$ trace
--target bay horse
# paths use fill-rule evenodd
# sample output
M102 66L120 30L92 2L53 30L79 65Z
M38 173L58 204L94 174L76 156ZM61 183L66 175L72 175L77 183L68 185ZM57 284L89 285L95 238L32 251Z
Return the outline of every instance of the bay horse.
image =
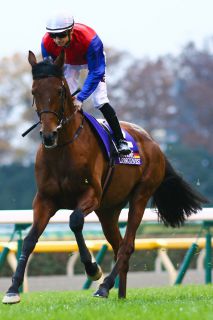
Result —
M176 173L156 142L151 138L149 134L137 125L121 121L121 127L128 131L136 141L143 164L138 166L128 165L115 165L114 171L107 189L103 193L108 169L108 160L100 146L100 142L85 118L83 113L75 109L69 88L63 75L64 55L63 50L54 62L43 61L38 63L33 52L29 51L28 60L32 68L33 81L32 88L32 94L41 126L40 133L42 142L38 149L35 166L35 173L37 185L37 191L33 203L34 218L32 226L28 234L24 239L22 251L11 285L3 299L3 303L16 303L20 301L19 288L22 284L27 261L37 242L52 216L60 209L68 209L73 210L70 216L69 226L74 233L79 249L81 260L85 267L86 273L91 280L98 280L102 274L100 266L93 262L82 233L85 216L94 211L98 217L107 240L113 248L115 259L115 264L110 273L103 281L93 296L107 298L110 290L114 285L117 275L119 275L118 298L126 298L126 283L130 257L134 250L134 243L137 229L141 222L148 200L152 198L153 206L157 208L159 218L166 226L179 227L192 213L196 213L207 200L196 191ZM119 214L127 203L129 203L129 211L126 231L123 239L120 233L118 225Z

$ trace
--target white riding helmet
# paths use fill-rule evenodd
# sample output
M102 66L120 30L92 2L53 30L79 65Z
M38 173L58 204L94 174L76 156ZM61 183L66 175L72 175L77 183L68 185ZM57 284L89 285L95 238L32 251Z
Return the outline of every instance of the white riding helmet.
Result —
M58 13L54 14L47 20L46 27L47 32L52 33L60 33L64 31L69 30L73 27L74 23L74 19L73 16L66 13Z

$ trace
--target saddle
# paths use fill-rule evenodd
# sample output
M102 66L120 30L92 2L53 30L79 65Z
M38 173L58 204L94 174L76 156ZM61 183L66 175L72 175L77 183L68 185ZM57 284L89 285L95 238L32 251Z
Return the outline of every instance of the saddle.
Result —
M126 130L122 129L123 134L128 143L129 146L132 152L128 155L121 155L118 153L114 137L113 138L113 133L106 120L94 118L92 115L86 112L83 112L85 117L93 129L94 132L99 138L103 147L105 153L109 161L119 165L141 165L142 163L142 159L141 159L137 145L134 139Z

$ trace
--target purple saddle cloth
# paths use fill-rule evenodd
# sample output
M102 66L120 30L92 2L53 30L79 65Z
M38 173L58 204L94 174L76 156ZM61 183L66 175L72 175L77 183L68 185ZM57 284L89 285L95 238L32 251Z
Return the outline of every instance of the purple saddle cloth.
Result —
M107 122L107 121L101 119L97 120L90 114L86 112L83 113L85 117L93 128L95 132L99 137L101 141L108 159L109 161L112 156L115 158L115 164L136 165L140 165L143 163L142 162L137 145L134 139L133 138L126 130L122 129L123 134L128 143L129 146L132 152L128 155L120 155L115 153L115 142L112 131Z

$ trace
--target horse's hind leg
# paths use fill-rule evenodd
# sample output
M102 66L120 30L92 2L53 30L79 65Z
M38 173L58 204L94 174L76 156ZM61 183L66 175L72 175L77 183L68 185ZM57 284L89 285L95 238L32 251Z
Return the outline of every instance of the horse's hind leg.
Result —
M116 209L118 210L112 209L108 209L107 212L97 212L99 219L101 223L103 232L107 240L113 248L114 256L115 262L117 258L117 255L122 238L120 232L118 224L118 219L121 209ZM106 291L106 288L100 286L99 288L94 294L95 297L108 297L109 291L110 288L114 286L114 281L111 281L109 288Z
M130 202L130 208L129 210L127 227L124 238L121 243L118 251L117 260L110 274L105 278L103 283L100 286L96 293L99 297L108 297L109 291L112 287L115 281L116 276L119 274L119 298L126 298L126 282L127 274L129 267L129 260L131 255L134 251L134 242L137 228L140 224L141 220L143 216L146 205L154 190L149 189L146 185L147 189L141 185L136 189Z
M120 233L118 222L119 215L121 211L120 207L119 209L109 209L108 208L106 212L100 212L102 213L97 212L98 217L102 227L103 232L107 240L110 244L112 247L114 254L115 261L117 259L117 255L119 248L119 246L122 240L122 237Z
M12 279L12 284L8 290L2 301L3 303L10 304L16 303L20 301L19 292L19 288L23 282L24 274L26 266L29 256L32 252L37 242L39 237L45 228L50 218L57 210L54 204L50 201L42 199L37 195L34 202L34 219L31 229L28 234L25 238L23 244L22 250L15 273Z

